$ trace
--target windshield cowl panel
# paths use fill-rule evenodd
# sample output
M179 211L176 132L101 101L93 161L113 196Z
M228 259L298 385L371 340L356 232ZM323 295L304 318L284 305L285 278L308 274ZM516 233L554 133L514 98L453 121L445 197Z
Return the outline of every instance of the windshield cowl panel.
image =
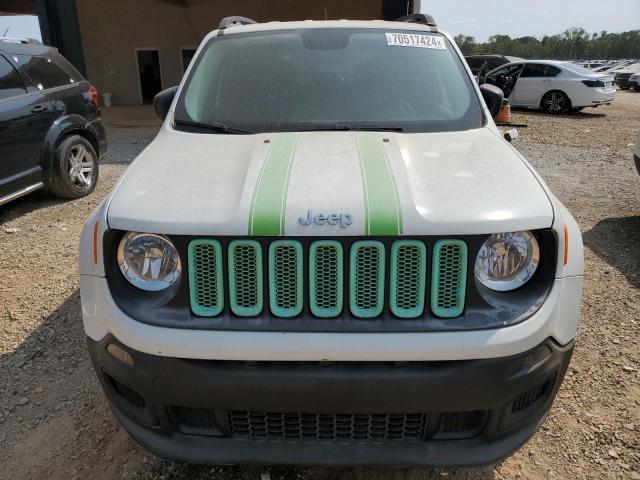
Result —
M459 57L445 35L430 32L352 28L304 28L299 29L256 32L214 37L204 46L186 80L176 107L175 129L202 133L263 133L283 131L346 130L374 130L412 133L468 130L482 126L483 116L479 99Z

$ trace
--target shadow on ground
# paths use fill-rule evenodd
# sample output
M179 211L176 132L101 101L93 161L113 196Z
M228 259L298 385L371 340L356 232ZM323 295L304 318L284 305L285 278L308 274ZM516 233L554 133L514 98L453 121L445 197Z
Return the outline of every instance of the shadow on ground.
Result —
M38 191L17 199L0 207L0 227L5 224L15 220L24 215L37 210L57 205L70 200L61 199L50 196L43 192Z
M455 480L493 480L495 476L492 468L461 470L438 470L419 468L362 468L316 467L238 466L198 466L162 461L151 467L153 478L160 475L166 479L215 480L258 480L262 478L268 478L272 480L434 480L438 479ZM262 475L268 472L268 477Z
M599 257L626 277L627 281L635 288L640 288L640 216L630 216L632 217L611 218L605 219L599 222L590 230L583 234L584 243Z
M564 118L574 120L582 120L591 119L599 117L607 117L605 113L596 112L594 108L586 108L581 111L573 113L554 114L550 114L541 110L537 110L520 107L512 107L512 110L516 113L525 113L529 115L558 118Z

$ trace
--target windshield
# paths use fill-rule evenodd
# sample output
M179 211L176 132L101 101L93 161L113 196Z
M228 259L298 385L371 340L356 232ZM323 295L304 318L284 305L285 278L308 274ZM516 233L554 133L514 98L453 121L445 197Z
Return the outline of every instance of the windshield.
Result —
M175 115L176 128L191 130L211 126L228 133L247 133L336 129L372 129L420 132L464 130L480 127L483 119L479 100L460 60L447 39L440 34L374 29L314 28L222 35L211 39L196 60L178 100ZM405 41L413 44L394 45Z

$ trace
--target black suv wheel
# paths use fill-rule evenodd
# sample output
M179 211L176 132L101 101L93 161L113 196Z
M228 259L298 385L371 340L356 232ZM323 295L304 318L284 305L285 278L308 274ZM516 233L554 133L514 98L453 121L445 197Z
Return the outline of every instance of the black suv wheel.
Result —
M81 198L91 193L95 188L98 176L98 159L94 148L88 140L79 135L71 135L63 140L56 149L53 161L53 174L50 189L51 193L62 198Z

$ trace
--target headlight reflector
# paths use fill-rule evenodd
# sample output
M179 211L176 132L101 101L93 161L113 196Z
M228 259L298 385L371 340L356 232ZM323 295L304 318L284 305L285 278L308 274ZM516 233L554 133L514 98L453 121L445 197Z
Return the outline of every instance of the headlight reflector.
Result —
M539 246L535 237L528 231L513 232L494 234L486 240L477 255L475 266L475 275L478 281L489 289L505 292L516 289L528 282L534 274L538 266L540 258Z
M130 283L139 288L148 291L158 291L168 288L179 278L181 271L181 263L177 250L168 238L163 235L133 232L129 232L121 239L117 252L117 259L121 272Z

